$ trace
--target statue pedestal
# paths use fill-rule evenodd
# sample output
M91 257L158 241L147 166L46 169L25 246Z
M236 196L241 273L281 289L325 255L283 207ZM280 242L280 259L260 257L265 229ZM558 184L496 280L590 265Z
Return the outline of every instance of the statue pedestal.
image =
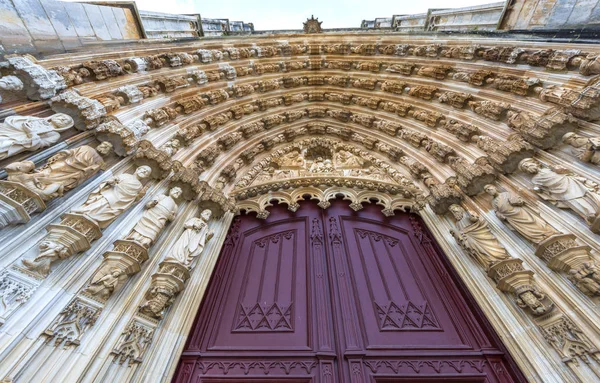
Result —
M534 273L530 270L525 270L522 265L523 260L511 258L494 264L488 269L488 276L492 278L496 283L499 290L510 293L514 293L524 286L530 286L534 285L533 278Z
M102 236L101 230L98 224L91 219L79 214L66 213L59 224L52 224L47 226L48 236L43 240L50 242L59 244L65 246L68 252L67 256L71 256L77 253L88 250L91 246L91 243Z
M589 252L592 249L586 245L580 245L576 243L576 237L571 234L559 234L551 237L540 243L537 248L535 254L539 257L546 261L549 267L554 270L567 272L572 269L577 269L585 263L591 263L592 259Z
M145 296L145 302L140 308L141 313L152 318L162 319L164 311L169 307L177 294L184 289L185 283L190 276L188 270L184 265L174 262L163 262L159 264L159 270L151 276L151 285Z
M24 223L28 222L32 213L44 211L46 207L44 202L38 194L28 189L20 183L8 181L0 181L0 228L13 224Z

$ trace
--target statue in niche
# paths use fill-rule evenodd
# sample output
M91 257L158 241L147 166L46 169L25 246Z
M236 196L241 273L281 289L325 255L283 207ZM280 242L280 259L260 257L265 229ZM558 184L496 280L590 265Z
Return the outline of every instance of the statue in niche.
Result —
M0 160L7 158L24 151L34 151L38 149L50 146L55 143L60 139L60 132L64 131L74 126L74 121L69 115L58 113L46 118L41 118L30 116L10 116L6 118L4 122L0 123Z
M184 231L165 258L164 262L176 262L190 269L193 262L203 251L206 244L213 236L213 232L209 232L208 227L208 223L212 214L211 210L205 209L201 214L199 218L194 217L185 222Z
M9 181L21 183L30 190L35 192L45 201L60 196L65 192L74 189L100 170L104 165L102 155L107 155L112 149L112 145L108 142L103 142L95 148L85 145L72 149L64 150L51 157L44 166L36 170L34 163L30 161L16 162L11 164L6 167Z
M22 261L23 265L29 270L37 273L43 276L44 278L48 276L50 272L51 264L59 260L69 256L69 252L65 245L49 241L42 241L39 247L41 253L32 260L24 259Z
M599 272L595 264L589 263L585 263L579 268L570 270L568 278L578 289L585 293L589 295L597 295L600 290L600 277Z
M562 139L563 143L567 144L573 147L574 154L582 161L591 163L596 165L600 165L600 137L585 137L572 132L565 134Z
M281 157L279 161L280 167L300 168L304 166L305 162L303 156L299 150L294 150Z
M140 198L143 196L143 185L140 180L148 178L152 169L148 166L140 166L136 170L134 175L130 174L122 174L112 178L104 182L94 191L89 195L87 201L81 206L72 210L72 213L83 215L95 222L103 229L110 225L116 218L130 207Z
M342 168L362 168L364 165L364 160L356 156L349 152L344 150L340 150L340 151L336 153L335 159L337 167Z
M108 265L95 274L94 278L83 292L87 294L98 298L105 301L111 296L113 292L119 288L124 284L128 277L127 273L123 270L113 265Z
M126 239L134 241L147 248L152 245L168 222L172 222L176 217L178 206L175 201L182 196L182 189L178 187L170 188L169 195L160 195L152 199L146 204L144 213L140 219L136 224Z
M492 205L498 218L506 222L526 239L536 245L548 238L560 233L553 228L535 212L525 205L525 201L519 196L511 196L509 192L499 192L494 185L489 184L484 187L485 192L493 197Z
M460 246L481 265L487 269L498 262L511 258L507 253L505 248L499 242L490 229L486 221L478 215L472 212L466 212L464 208L456 204L449 206L449 210L453 216L456 222L457 230L450 230L450 232Z
M598 217L600 213L600 196L597 192L598 185L571 173L566 168L542 168L538 162L531 158L528 158L521 161L519 165L520 170L533 175L531 181L534 186L534 191L540 193L544 199L548 200L560 208L566 208L570 209L585 219L588 224L592 225L592 231L600 230Z

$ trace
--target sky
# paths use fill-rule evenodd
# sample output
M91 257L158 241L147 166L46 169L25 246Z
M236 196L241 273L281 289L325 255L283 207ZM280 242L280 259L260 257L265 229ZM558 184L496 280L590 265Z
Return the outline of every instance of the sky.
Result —
M231 21L253 22L256 30L287 29L301 29L304 21L312 15L322 21L322 28L339 28L360 27L361 20L371 20L377 17L390 17L395 14L407 14L424 13L430 8L455 8L490 3L499 0L358 0L207 0L136 0L138 9L143 10L170 13L200 13L203 18L227 18Z

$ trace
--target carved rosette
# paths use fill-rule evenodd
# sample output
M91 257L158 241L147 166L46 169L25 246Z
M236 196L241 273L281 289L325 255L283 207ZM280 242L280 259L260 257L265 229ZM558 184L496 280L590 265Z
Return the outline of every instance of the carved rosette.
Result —
M69 89L56 96L51 99L50 103L51 109L57 113L64 113L72 117L76 128L83 131L93 129L99 125L106 114L106 108L97 100L87 98L82 96L75 90Z
M46 209L45 204L41 197L36 193L30 190L20 183L8 181L0 181L0 228L10 225L24 223L29 221L33 213L40 212Z
M161 262L158 271L152 275L151 285L145 294L144 299L144 303L139 307L139 312L151 318L162 319L166 310L173 302L178 293L185 288L185 283L190 275L188 270L184 265L174 262Z
M141 140L133 157L134 161L137 166L149 166L152 170L151 176L156 179L163 179L169 175L173 166L173 162L170 157L169 153L158 149L148 140Z

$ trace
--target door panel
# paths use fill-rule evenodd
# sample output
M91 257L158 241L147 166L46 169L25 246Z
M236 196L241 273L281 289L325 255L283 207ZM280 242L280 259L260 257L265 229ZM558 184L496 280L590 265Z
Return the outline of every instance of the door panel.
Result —
M502 382L525 381L478 310L469 308L468 300L472 300L459 285L452 269L427 234L418 217L405 213L386 219L376 206L370 205L358 212L351 211L345 201L334 200L327 210L320 209L313 201L303 201L295 214L275 205L266 221L242 215L232 225L175 375L174 381L188 383L211 382L303 382L335 383L452 381L477 382Z

